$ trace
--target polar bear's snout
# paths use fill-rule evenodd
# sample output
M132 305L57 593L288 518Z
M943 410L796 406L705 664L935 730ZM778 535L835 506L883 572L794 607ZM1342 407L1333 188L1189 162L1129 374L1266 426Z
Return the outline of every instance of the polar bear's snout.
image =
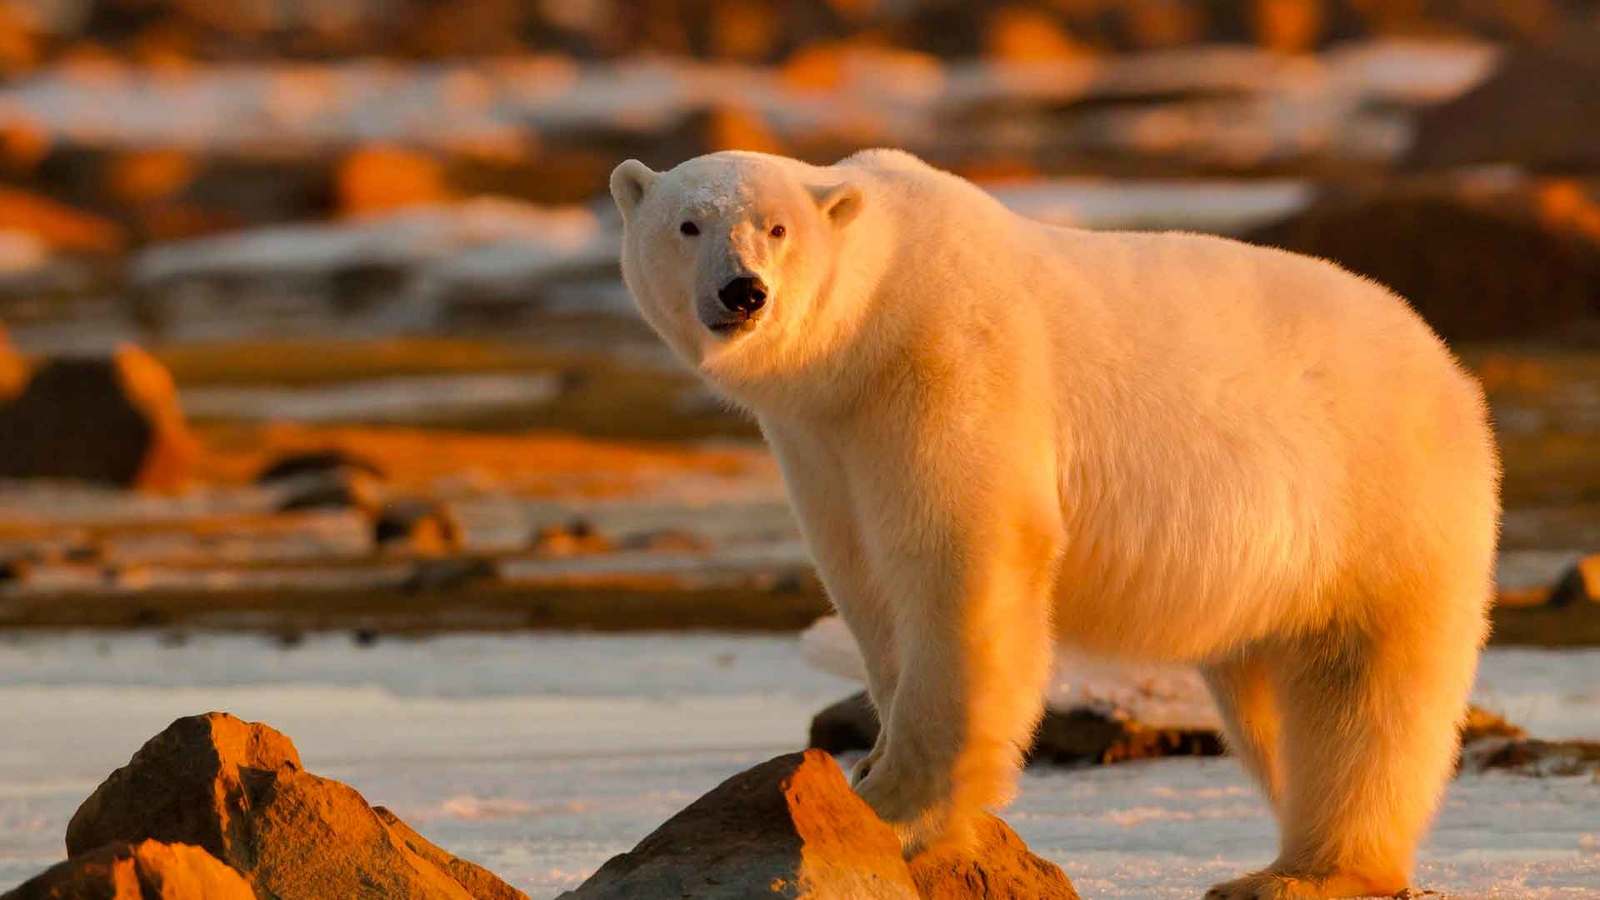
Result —
M734 278L721 288L718 293L718 299L729 312L742 316L749 316L762 308L766 301L768 290L766 284L757 276L747 275Z
M711 304L701 304L697 311L702 322L711 331L721 334L730 333L751 320L766 304L770 291L766 283L758 276L751 274L741 274L727 281L716 293L718 308L709 308Z

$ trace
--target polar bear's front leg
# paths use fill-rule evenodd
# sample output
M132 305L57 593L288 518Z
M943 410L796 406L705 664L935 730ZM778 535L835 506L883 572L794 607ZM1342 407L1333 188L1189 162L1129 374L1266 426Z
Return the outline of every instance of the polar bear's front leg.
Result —
M970 844L975 815L1009 801L1020 765L1040 716L1053 650L1049 613L1056 544L1048 529L1030 529L1023 517L980 528L964 527L951 532L930 552L897 553L881 567L898 603L895 630L900 670L880 756L856 788L880 816L895 826L909 855L940 843Z
M805 429L787 428L781 423L762 421L762 428L779 462L805 539L830 599L858 645L869 697L881 723L872 751L855 766L851 781L860 781L882 755L891 718L890 711L898 677L894 608L871 575L853 506L853 497L842 460L835 449Z

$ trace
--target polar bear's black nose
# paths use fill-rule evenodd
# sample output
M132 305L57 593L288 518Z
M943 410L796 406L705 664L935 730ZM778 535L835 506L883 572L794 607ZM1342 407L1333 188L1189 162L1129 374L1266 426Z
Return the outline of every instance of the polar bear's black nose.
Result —
M741 276L731 280L719 290L718 297L723 306L732 312L747 316L761 309L767 297L767 287L760 278L752 276Z

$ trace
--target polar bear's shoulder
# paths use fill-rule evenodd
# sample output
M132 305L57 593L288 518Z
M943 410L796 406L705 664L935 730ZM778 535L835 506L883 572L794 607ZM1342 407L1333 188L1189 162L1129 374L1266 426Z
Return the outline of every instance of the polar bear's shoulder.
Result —
M907 171L934 171L934 169L915 155L903 150L891 148L873 148L859 151L841 160L837 165L874 170Z

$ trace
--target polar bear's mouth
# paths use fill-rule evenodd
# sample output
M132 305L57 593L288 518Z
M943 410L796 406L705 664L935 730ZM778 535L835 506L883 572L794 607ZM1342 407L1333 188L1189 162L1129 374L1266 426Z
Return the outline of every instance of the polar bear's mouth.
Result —
M729 337L746 330L753 325L757 316L749 315L702 322L707 329L721 337Z

